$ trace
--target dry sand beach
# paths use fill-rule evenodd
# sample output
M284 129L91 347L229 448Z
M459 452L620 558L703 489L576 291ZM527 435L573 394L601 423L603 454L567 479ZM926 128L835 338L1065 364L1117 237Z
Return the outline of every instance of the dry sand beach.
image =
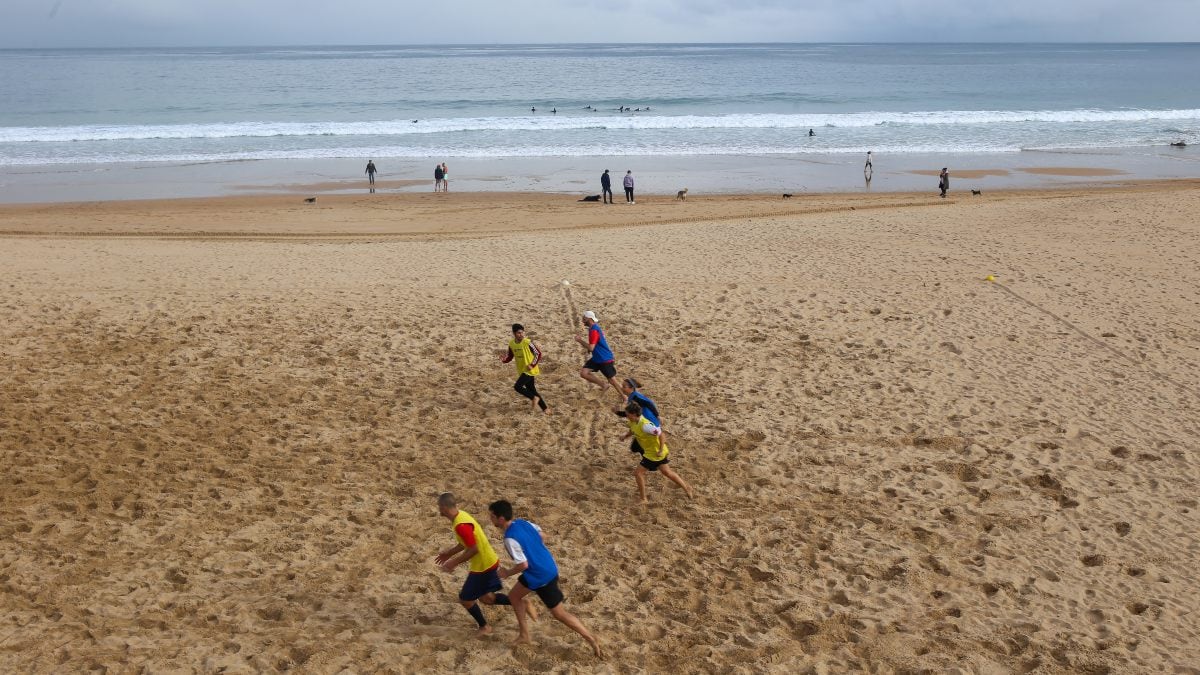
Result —
M0 672L555 672L1200 673L1198 410L1200 406L1200 181L1077 190L926 194L689 197L639 195L637 206L582 204L567 196L475 193L323 196L312 206L293 196L0 207ZM533 628L534 646L509 649L517 627L508 608L484 608L497 633L482 642L455 597L466 571L439 573L431 559L453 539L434 502L441 490L453 490L483 523L487 502L504 496L548 533L570 609L600 638L609 656L598 662L577 636L545 615ZM579 380L578 314L596 310L624 374L638 376L676 434L671 463L698 491L694 502L651 475L651 506L640 508L614 396ZM539 385L555 412L541 417L513 392L514 369L496 359L517 320L547 352Z

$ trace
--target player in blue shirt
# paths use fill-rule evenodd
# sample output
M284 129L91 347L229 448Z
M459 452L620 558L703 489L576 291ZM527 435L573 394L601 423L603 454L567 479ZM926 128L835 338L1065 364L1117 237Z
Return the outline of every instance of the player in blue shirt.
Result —
M582 322L588 330L586 338L578 334L575 339L584 348L588 351L589 357L580 370L580 377L603 388L607 381L624 400L624 396L616 376L615 359L613 353L608 345L603 331L598 322L596 314L590 310L583 313ZM606 380L594 374L599 371Z
M492 524L503 532L504 547L515 564L507 569L501 566L498 573L502 579L516 574L520 575L508 598L516 613L519 627L518 644L531 642L526 616L524 597L531 592L536 593L556 619L582 636L591 646L596 657L602 657L602 652L596 639L575 616L566 611L562 604L564 597L558 586L558 569L553 557L545 546L540 528L531 522L521 519L514 519L512 505L506 500L498 500L489 505L489 516Z

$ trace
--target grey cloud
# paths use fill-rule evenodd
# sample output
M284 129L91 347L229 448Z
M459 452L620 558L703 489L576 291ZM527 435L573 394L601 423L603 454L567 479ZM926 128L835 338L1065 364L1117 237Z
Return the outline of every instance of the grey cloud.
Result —
M617 42L865 41L1187 41L1200 39L1200 3L1193 0L1008 0L998 3L927 0L666 0L651 2L628 0L565 0L557 3L544 0L459 0L450 7L443 3L336 3L324 0L5 0L0 3L0 47L225 45L242 44L335 44Z

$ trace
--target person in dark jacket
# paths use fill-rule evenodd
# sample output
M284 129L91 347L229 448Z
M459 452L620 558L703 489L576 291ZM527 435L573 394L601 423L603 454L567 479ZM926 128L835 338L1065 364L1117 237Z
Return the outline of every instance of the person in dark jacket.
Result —
M613 204L613 195L611 187L611 177L608 169L605 169L601 177L602 193L604 203Z

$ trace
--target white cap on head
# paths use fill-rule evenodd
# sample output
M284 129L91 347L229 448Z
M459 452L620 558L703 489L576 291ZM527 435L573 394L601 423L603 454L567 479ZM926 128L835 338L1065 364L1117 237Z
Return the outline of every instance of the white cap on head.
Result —
M594 321L598 320L596 315L593 311L589 310L583 313L583 317L590 320Z

